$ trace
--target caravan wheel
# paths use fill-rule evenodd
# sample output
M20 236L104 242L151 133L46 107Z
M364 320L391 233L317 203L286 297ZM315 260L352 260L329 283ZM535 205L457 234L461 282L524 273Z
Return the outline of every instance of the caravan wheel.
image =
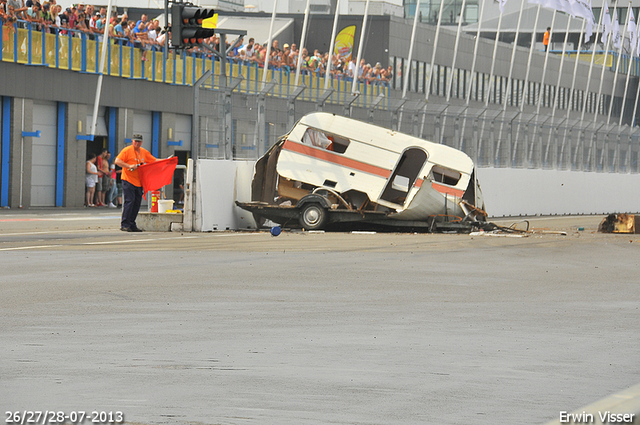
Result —
M299 222L302 227L308 230L317 230L322 229L326 221L327 217L327 211L320 205L316 203L308 203L303 206L300 217Z

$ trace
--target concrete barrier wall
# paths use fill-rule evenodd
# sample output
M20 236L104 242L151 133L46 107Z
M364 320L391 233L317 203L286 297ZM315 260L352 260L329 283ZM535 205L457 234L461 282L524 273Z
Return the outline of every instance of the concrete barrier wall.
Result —
M638 213L640 209L640 174L618 174L528 169L480 168L477 175L485 197L485 205L490 216L548 215L579 214L598 214L620 212ZM255 228L255 223L251 214L237 207L235 201L247 202L251 200L251 183L255 161L198 160L198 186L197 193L196 230L203 231L249 229Z
M196 167L197 173L197 185L196 218L194 230L201 231L255 229L255 223L252 214L237 207L235 201L247 202L251 200L251 183L255 161L208 160L204 159L199 161Z
M636 213L640 211L640 174L621 174L529 169L485 168L479 168L478 177L485 199L485 206L490 216L503 216L565 214L596 214L625 212Z

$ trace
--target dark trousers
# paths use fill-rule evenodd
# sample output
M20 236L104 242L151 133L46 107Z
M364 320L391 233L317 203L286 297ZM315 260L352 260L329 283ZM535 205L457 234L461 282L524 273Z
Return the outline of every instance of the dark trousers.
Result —
M123 180L122 185L124 199L122 213L121 228L135 228L137 227L135 222L139 211L142 199L143 191L142 187L135 186L127 181Z

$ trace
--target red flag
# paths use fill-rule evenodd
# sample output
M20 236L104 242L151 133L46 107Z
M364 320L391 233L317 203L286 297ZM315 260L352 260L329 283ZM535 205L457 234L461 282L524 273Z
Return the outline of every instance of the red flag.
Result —
M149 191L157 190L166 185L171 183L176 166L178 162L178 158L175 156L170 158L158 160L154 162L143 164L138 168L139 174L143 189L143 194L146 200L146 193Z

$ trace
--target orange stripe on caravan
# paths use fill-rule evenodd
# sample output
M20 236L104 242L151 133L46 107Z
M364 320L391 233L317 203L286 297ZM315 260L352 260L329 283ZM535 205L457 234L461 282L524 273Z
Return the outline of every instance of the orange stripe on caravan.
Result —
M433 182L432 183L432 187L437 191L441 193L454 195L455 196L459 198L460 198L464 195L464 191L462 190L452 188L449 186L441 185L437 183Z
M322 160L349 168L380 176L387 179L391 173L391 171L380 167L375 166L351 159L345 157L335 153L321 149L316 148L287 140L283 145L283 149L298 153Z

